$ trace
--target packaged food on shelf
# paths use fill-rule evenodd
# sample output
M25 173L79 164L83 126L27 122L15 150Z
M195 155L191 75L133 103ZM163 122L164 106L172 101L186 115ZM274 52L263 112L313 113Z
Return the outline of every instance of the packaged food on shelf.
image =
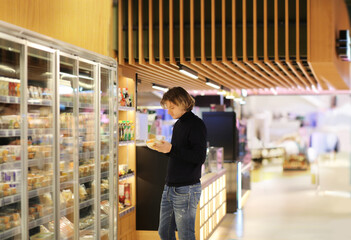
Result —
M108 179L103 179L102 178L100 187L101 189L101 193L103 194L108 192L109 188L109 183Z
M46 112L44 110L41 111L44 111L43 113L38 112L34 113L28 113L28 128L31 129L37 129L52 128L53 117L51 113L44 113ZM43 109L45 109L44 107Z
M125 198L124 188L124 184L123 183L121 184L120 182L119 187L119 203L124 204Z
M84 184L81 184L79 187L79 197L80 201L83 201L87 199L88 197L88 193L86 188Z
M101 162L101 171L104 172L108 171L109 167L109 162Z
M1 77L0 84L0 95L5 96L11 96L20 97L20 83L10 81L18 81L18 79L7 78L5 77Z
M133 103L133 94L128 92L128 88L118 88L118 100L119 106L123 106L132 107Z
M94 217L93 215L89 215L89 216L82 218L79 220L79 229L83 229L88 227L94 224Z
M69 221L66 217L61 217L60 222L60 236L65 239L65 238L69 238L73 236L74 232L74 227L73 223ZM50 230L51 231L53 232L54 229Z
M52 93L50 89L49 88L45 88L38 86L28 86L28 94L29 98L34 99L43 99L52 100ZM19 90L15 91L18 95Z
M43 204L31 204L29 205L28 216L29 220L32 221L40 218L44 216L44 211L45 213L52 212L52 208L48 207L45 207L45 209Z
M125 121L119 120L119 141L133 141L134 139L134 123L131 121Z
M67 190L62 190L61 194L62 196L62 198L66 207L70 207L73 206L73 201L74 199L72 191L69 189L65 189Z
M21 120L19 115L2 115L4 116L0 116L0 128L3 129L19 129L20 127Z
M91 240L95 239L94 232L93 230L82 230L80 233L80 235L79 240ZM101 239L102 240L107 240L108 238L108 230L102 228L100 233Z
M35 234L30 237L30 240L54 240L54 233L49 232L47 233L40 233L42 232Z
M4 81L1 79L8 79L10 78L1 77L0 84L0 95L5 96L9 96L9 83L8 81Z
M123 176L123 175L127 174L128 170L128 165L126 164L121 164L117 167L119 167L119 176Z
M0 232L8 230L12 228L20 226L21 222L20 214L17 209L7 208L5 210L4 206L1 210L0 208Z
M47 193L42 194L44 195L39 196L40 198L40 202L44 204L45 206L50 207L48 206L53 206L53 201L52 196L51 194L47 192Z
M109 215L110 208L110 204L108 200L103 200L105 201L101 201L100 206L101 206L101 210L106 214Z
M95 164L87 164L79 166L79 177L84 177L93 175L94 171Z
M131 206L131 184L129 183L120 183L119 186L119 201L123 206L124 207L122 208Z
M124 203L127 207L131 206L131 184L129 183L124 183L124 192L125 196Z

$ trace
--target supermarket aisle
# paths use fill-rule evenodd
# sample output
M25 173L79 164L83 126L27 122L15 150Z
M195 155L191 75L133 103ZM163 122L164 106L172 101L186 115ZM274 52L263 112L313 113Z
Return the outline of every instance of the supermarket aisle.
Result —
M211 237L210 240L313 240L329 240L333 239L344 240L351 240L351 198L346 198L323 195L317 192L315 186L311 184L311 178L308 172L283 172L280 163L270 163L263 167L257 172L253 174L254 180L251 193L242 211L234 214L227 214L223 221Z

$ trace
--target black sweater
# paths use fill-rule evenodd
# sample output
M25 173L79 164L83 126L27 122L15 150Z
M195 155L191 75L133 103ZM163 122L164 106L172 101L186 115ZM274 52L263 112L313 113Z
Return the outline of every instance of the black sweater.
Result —
M166 180L166 184L169 186L183 186L195 184L200 182L201 174L201 169L206 157L206 137L207 131L204 122L190 111L182 115L174 125L171 144L172 144L171 151L167 154L170 158L168 165L168 170Z

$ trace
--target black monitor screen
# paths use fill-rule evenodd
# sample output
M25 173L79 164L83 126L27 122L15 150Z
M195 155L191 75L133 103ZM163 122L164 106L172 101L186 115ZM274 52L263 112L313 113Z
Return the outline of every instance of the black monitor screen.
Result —
M228 161L233 161L237 160L238 139L236 127L236 116L235 112L203 112L202 114L203 120L207 128L207 140L210 144L210 146L217 147L224 147L224 160Z

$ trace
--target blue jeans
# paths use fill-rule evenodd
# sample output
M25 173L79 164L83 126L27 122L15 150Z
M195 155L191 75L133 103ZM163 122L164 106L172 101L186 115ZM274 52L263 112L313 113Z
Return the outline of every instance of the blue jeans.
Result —
M158 232L161 239L164 240L176 240L175 233L177 228L179 240L195 240L195 220L197 207L201 194L201 182L193 185L178 187L170 187L165 184L164 190L162 195L160 211L160 220Z

